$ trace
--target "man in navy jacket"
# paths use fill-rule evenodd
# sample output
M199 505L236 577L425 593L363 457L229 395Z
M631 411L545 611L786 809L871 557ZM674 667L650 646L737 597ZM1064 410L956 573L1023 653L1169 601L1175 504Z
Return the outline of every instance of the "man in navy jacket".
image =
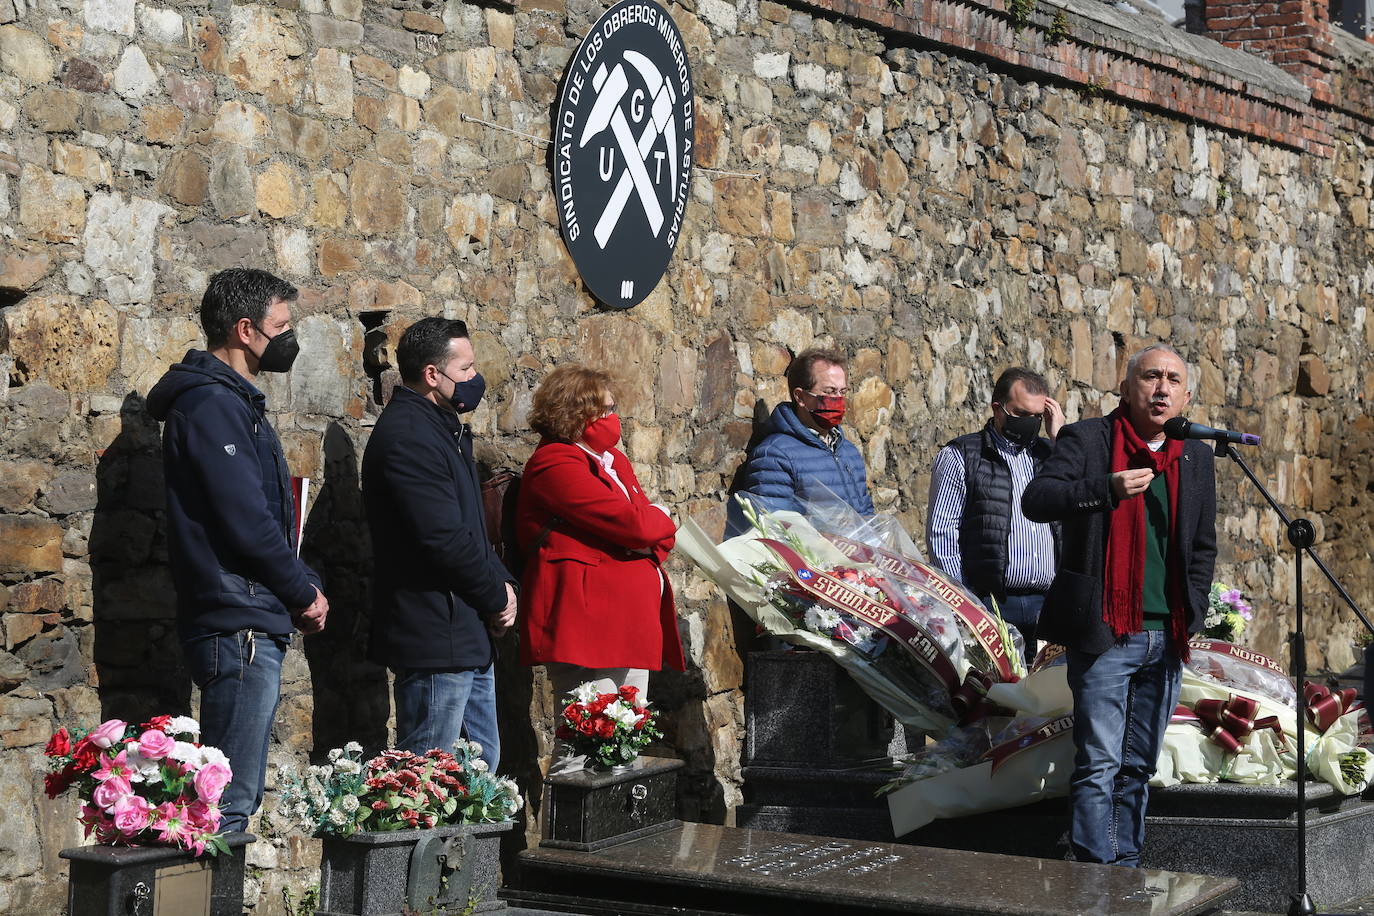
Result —
M1180 414L1190 399L1185 362L1168 346L1154 345L1134 354L1127 366L1119 407L1108 416L1064 426L1047 461L1023 494L1022 510L1034 522L1062 521L1063 550L1060 568L1047 597L1039 624L1041 637L1067 647L1067 674L1075 705L1075 766L1071 781L1071 844L1076 860L1137 867L1143 842L1149 782L1179 693L1182 661L1187 659L1188 639L1204 622L1216 555L1213 451L1201 442L1165 439L1164 423Z
M191 350L149 391L148 408L163 423L163 454L167 504L169 561L177 594L179 633L189 671L201 692L201 741L226 753L234 775L222 798L223 831L246 830L249 816L261 805L270 732L279 698L281 665L294 627L308 634L322 631L329 608L318 577L296 556L291 482L279 440L266 416L264 395L253 384L260 371L288 371L299 348L290 325L289 305L298 297L295 287L261 270L235 268L211 276L200 307L208 350Z
M434 747L449 750L461 732L482 746L484 759L494 772L499 761L493 665L495 654L492 637L503 632L516 620L515 582L488 542L470 429L458 416L477 407L486 385L475 369L475 355L465 322L428 317L406 329L396 351L402 385L396 387L367 444L362 464L363 496L376 560L370 656L394 672L397 746L420 754Z
M786 372L792 401L776 405L770 419L766 436L749 452L737 491L769 511L788 510L802 512L802 501L825 501L832 492L862 516L872 516L875 511L869 491L864 460L857 447L845 437L840 427L846 410L848 390L845 356L835 351L811 349L798 354ZM749 526L736 499L730 499L727 509L727 536L743 533Z

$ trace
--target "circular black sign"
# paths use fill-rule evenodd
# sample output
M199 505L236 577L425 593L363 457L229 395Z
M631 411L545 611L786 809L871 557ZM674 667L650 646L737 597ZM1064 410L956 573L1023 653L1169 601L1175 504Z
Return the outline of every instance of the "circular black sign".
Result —
M682 228L689 191L693 144L693 88L685 45L672 17L653 0L622 0L604 13L588 33L568 67L554 131L554 186L564 240L585 283L599 300L613 307L630 308L649 296L667 268Z

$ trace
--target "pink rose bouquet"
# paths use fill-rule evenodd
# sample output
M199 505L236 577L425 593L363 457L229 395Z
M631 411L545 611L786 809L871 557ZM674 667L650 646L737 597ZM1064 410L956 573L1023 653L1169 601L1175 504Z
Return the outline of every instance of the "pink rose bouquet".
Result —
M219 803L232 774L228 761L220 750L198 744L199 726L192 718L163 715L137 726L117 719L107 720L90 731L59 729L50 740L44 753L52 760L52 770L45 778L45 790L51 799L74 787L82 804L78 819L97 843L109 845L171 845L199 854L228 851L219 829L222 818Z

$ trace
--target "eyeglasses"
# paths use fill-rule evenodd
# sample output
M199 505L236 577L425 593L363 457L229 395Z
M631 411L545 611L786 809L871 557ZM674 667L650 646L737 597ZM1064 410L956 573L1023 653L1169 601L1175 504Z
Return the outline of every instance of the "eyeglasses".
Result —
M843 397L849 395L850 389L846 388L840 388L828 387L816 392L806 392L814 396L839 397Z

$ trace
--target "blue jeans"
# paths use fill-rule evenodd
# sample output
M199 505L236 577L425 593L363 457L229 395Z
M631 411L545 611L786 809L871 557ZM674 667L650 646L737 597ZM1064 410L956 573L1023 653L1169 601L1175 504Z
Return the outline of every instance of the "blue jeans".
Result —
M1076 860L1137 867L1143 842L1149 780L1154 774L1163 738L1179 695L1181 667L1179 657L1169 649L1165 631L1146 631L1126 637L1100 656L1069 650L1067 678L1075 701L1074 738L1076 753L1071 785L1071 846Z
M1019 631L1024 640L1024 660L1028 669L1035 657L1036 653L1036 636L1038 620L1045 601L1045 595L1041 593L1019 595L1007 595L1001 609L1004 620Z
M494 663L490 663L483 669L396 669L393 689L396 709L397 747L420 755L434 747L449 751L461 733L483 747L482 756L494 774L499 763L500 745L496 714Z
M246 831L249 816L257 811L263 801L268 748L273 721L279 700L282 663L291 637L244 630L190 639L182 644L189 673L201 692L200 718L202 743L220 749L229 759L233 776L221 799L223 831Z

